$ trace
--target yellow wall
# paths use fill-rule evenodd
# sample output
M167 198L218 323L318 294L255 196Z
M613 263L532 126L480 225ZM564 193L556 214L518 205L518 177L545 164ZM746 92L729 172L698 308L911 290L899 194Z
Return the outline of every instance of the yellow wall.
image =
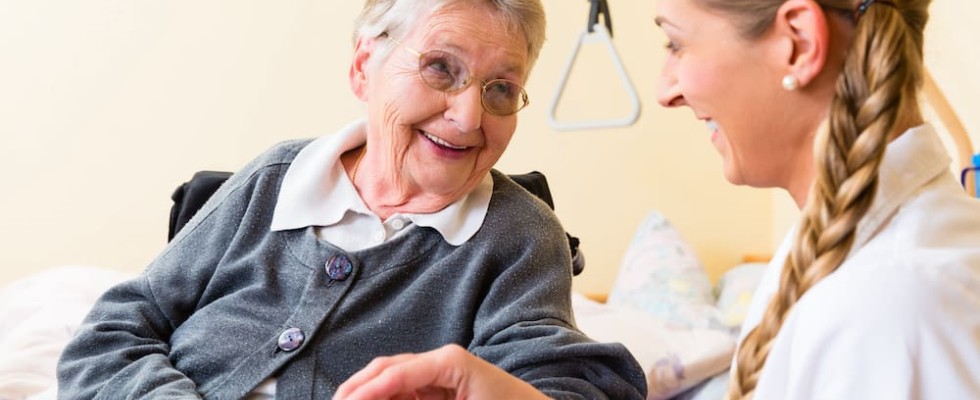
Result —
M352 22L361 1L222 1L196 2L101 0L80 1L0 1L0 182L4 183L0 204L0 283L49 267L65 264L85 264L140 271L165 244L171 191L195 171L205 169L234 170L262 150L281 140L329 133L363 113L346 84ZM632 127L559 133L547 125L548 107L572 46L585 26L588 1L544 0L549 13L549 39L528 85L532 105L522 114L518 133L498 167L507 172L543 171L550 179L558 213L569 231L582 239L587 272L575 280L577 290L608 291L631 236L645 214L654 209L663 212L692 244L714 276L747 253L768 252L781 232L773 207L779 196L770 191L732 187L721 177L720 162L709 143L707 130L685 110L665 110L656 105L656 89L664 39L653 23L653 1L611 1L616 46L643 103L642 115ZM588 96L599 88L619 85L601 49L591 45L581 54L558 114L560 119L623 115L622 93L612 89ZM957 2L958 11L947 1L936 4L950 9L936 18L949 20L941 34L962 40L944 51L961 53L979 28L967 22L978 15L975 3ZM980 66L975 50L964 62L940 60L949 70L936 68L937 79L951 92L963 81L952 79ZM971 96L980 84L973 76L973 90L949 94L961 114L978 103ZM965 118L968 128L980 133L980 121Z
M980 66L980 27L977 23L980 18L980 2L940 1L936 0L931 7L932 19L927 29L926 62L940 88L945 94L970 135L975 152L980 150L980 101L977 96L980 92L980 76L977 72Z

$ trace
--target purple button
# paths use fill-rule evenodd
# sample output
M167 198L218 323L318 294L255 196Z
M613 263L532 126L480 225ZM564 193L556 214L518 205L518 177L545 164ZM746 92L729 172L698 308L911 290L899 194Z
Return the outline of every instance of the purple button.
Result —
M305 334L298 328L289 328L281 333L278 338L278 347L282 350L288 352L299 348L305 340Z
M348 257L344 255L337 255L330 258L327 262L325 267L328 275L332 280L341 281L345 280L351 273L353 269L353 265Z

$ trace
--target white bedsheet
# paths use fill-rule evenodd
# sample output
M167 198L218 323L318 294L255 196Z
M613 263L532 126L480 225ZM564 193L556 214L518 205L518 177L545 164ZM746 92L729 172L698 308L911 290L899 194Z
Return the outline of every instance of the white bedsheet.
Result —
M572 298L576 322L583 332L598 341L622 343L637 359L646 374L648 387L648 400L668 399L705 381L726 370L730 364L735 346L735 337L726 331L685 326L666 319L658 319L647 313L620 306L597 303L575 293Z
M108 287L129 277L127 274L107 269L83 266L63 266L44 271L13 282L0 289L0 350L0 396L0 400L56 399L56 386L55 367L60 353L96 300Z

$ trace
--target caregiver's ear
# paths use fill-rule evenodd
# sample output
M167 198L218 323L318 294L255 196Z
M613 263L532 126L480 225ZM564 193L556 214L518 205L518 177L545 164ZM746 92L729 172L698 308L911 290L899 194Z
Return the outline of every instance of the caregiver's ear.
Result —
M367 101L367 82L371 56L378 38L361 36L356 41L352 60L349 73L349 81L351 89L355 96L362 101Z
M782 61L788 69L790 73L798 79L800 88L805 86L816 78L826 65L830 43L830 30L825 12L817 2L809 0L788 0L779 8L773 26L781 40Z

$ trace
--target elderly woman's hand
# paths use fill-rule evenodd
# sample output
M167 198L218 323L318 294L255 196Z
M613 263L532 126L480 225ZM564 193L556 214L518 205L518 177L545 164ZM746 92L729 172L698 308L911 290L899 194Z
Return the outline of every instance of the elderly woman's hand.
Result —
M435 350L417 354L405 354L377 358L339 387L334 397L335 400L413 399L435 400L448 399L489 400L512 399L545 399L549 398L528 384L491 364L471 354L457 345L447 345Z

